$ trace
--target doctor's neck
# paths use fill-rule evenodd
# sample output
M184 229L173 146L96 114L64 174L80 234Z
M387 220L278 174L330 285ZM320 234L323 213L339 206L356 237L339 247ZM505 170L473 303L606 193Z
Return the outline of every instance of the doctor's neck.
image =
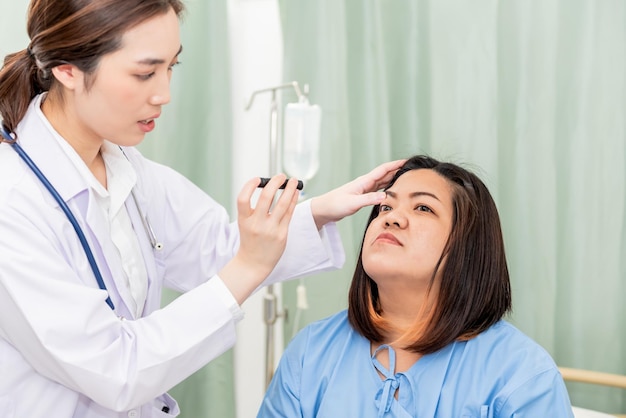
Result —
M49 93L44 98L41 105L41 110L46 118L55 130L77 153L101 184L106 188L106 169L101 153L101 148L103 144L103 139L99 138L96 134L81 122L74 109L69 106L64 106L64 101L57 96Z

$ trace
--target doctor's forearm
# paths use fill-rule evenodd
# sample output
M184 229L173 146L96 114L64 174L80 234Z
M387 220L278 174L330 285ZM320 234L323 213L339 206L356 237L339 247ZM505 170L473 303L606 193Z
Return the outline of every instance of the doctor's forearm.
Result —
M271 271L271 269L268 270L266 266L260 265L255 265L242 259L243 257L237 255L221 269L218 275L229 290L239 305L243 303L263 281Z

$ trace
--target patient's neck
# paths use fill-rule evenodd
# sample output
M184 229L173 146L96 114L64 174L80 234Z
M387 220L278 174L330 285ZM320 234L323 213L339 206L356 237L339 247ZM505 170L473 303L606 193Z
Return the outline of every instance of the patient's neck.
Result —
M379 299L381 310L381 314L387 322L394 325L394 329L389 332L385 337L386 342L390 342L400 337L406 331L414 327L418 320L423 319L427 313L426 304L428 289L414 289L389 287L379 286Z

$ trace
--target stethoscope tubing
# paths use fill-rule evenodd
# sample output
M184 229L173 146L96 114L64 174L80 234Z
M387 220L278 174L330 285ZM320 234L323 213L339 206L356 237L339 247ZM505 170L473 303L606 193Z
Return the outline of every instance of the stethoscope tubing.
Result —
M72 212L58 192L46 177L19 144L8 135L4 129L1 129L3 137L9 141L9 143L27 165L31 169L46 188L51 194L59 205L72 225L78 237L89 262L91 268L98 284L99 288L107 292L107 297L106 302L113 311L115 308L113 302L108 294L108 290L105 284L92 252L82 229Z

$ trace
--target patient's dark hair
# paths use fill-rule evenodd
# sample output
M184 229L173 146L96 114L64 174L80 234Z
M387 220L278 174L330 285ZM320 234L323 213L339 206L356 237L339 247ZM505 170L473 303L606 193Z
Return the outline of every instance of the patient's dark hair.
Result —
M418 155L411 158L400 168L386 188L391 187L401 175L411 170L430 169L446 179L452 187L453 218L450 236L431 279L430 286L432 290L435 276L439 273L440 280L438 293L434 295L434 303L424 322L416 318L415 329L406 330L405 335L414 336L411 340L401 339L407 349L422 354L432 353L457 340L467 340L481 333L503 317L511 308L511 294L509 276L499 216L495 203L486 186L476 175L457 165L439 161L428 156ZM365 272L362 262L362 244L349 293L348 318L353 328L371 341L382 342L386 331L385 321L381 319L381 309L377 285ZM379 214L380 206L375 206L370 214L366 229Z

